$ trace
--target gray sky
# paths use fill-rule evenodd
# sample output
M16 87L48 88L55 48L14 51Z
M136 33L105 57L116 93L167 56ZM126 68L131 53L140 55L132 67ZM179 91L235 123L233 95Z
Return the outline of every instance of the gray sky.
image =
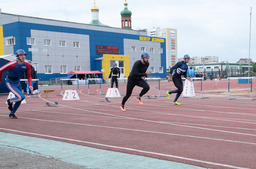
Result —
M167 28L165 27L178 29L178 57L182 57L185 53L191 56L218 56L221 61L226 61L235 62L242 58L248 58L249 54L249 33L250 11L250 7L253 6L252 21L252 34L251 57L256 62L256 0L157 0L127 0L128 4L128 9L132 11L132 25L133 29L146 29L150 30L154 27ZM89 23L91 20L91 12L90 10L93 5L93 0L74 0L70 1L64 0L5 0L0 0L0 7L2 12L45 18L69 21L83 23ZM100 11L100 21L104 24L114 27L121 27L121 18L120 13L124 7L124 0L96 0L96 4Z

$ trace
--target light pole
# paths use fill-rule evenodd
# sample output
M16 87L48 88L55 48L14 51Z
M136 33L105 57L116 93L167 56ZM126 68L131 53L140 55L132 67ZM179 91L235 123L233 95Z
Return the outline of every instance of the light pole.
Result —
M248 77L250 77L250 56L251 42L251 26L252 12L252 6L250 9L250 21L249 34L249 62L248 73Z

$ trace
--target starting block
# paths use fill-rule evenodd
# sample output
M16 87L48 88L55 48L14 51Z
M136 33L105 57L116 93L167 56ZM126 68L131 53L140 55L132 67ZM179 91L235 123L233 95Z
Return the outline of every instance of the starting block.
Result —
M8 99L6 100L10 99L17 97L11 92L9 92L9 94L7 98ZM26 104L26 100L25 99L20 103L22 104ZM7 105L7 100L6 102Z
M76 90L65 90L65 92L63 96L62 100L80 100L80 98Z
M58 102L53 103L55 104L51 104L48 102L46 102L46 106L49 107L58 107L59 106Z
M107 92L105 96L105 100L103 101L107 102L111 102L112 101L108 100L108 98L121 97L120 93L118 89L119 88L108 88Z
M55 91L56 90L44 90L44 97L47 98L48 94Z
M147 98L150 99L157 99L159 97L155 95L155 96L146 95Z

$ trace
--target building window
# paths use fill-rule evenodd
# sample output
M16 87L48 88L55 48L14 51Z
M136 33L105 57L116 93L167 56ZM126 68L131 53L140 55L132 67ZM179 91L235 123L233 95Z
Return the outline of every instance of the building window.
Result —
M145 49L145 47L141 47L141 51L143 52L147 51Z
M13 37L9 37L11 38L7 38L6 41L6 46L11 46L15 45L15 38Z
M66 47L66 41L62 40L60 40L59 43L59 47Z
M52 65L45 65L45 73L48 74L52 74L53 73L52 70Z
M154 48L150 48L150 52L153 53L154 52Z
M159 73L163 73L163 67L159 67Z
M131 46L131 51L135 52L136 50L136 46Z
M80 48L80 42L73 42L73 47L76 48Z
M67 66L65 65L61 65L60 68L60 73L62 74L66 74L67 72Z
M81 67L79 66L75 66L74 69L74 71L80 71L81 69Z
M27 38L27 45L35 45L36 43L35 38Z
M110 63L110 67L112 68L116 62L114 61L116 60L111 60Z
M155 73L155 67L151 67L150 70L151 68L152 73Z
M119 67L124 67L124 61L119 61Z
M44 46L51 46L51 39L44 39Z

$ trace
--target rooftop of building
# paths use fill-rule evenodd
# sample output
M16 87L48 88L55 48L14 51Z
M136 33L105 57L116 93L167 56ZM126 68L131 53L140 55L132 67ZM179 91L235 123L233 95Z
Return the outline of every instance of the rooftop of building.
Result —
M15 14L1 12L2 11L0 7L0 26L1 25L2 25L15 22L21 22L36 23L45 24L41 22L36 22L36 20L42 20L47 21L48 26L49 25L64 26L64 25L68 27L68 25L73 25L71 24L83 26L90 27L90 29L98 28L102 28L104 27L105 29L110 31L111 29L111 32L116 32L113 30L119 31L123 32L121 33L134 34L146 36L147 34L146 30L140 30L124 29L116 27L107 26L102 24L95 25L84 23L75 22L62 20L53 19L45 18L30 16ZM10 16L17 17L17 19L16 20L12 19L11 21L1 20L1 15L6 15L12 17ZM25 19L25 20L22 19L26 18ZM55 24L58 23L57 25Z

